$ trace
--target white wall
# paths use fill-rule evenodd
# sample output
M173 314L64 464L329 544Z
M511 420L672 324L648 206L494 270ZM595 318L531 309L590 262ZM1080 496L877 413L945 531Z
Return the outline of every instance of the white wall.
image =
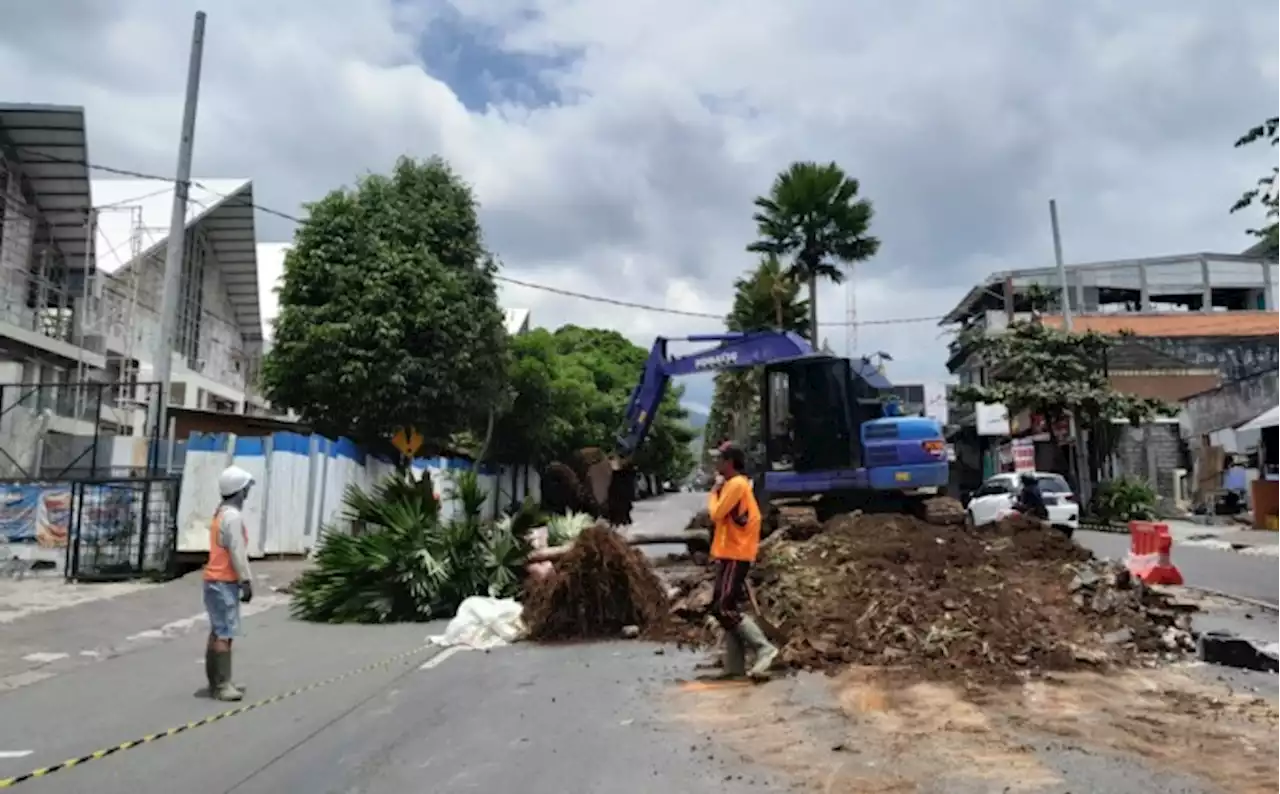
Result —
M174 354L172 361L172 380L188 384L182 407L206 409L196 400L199 388L243 404L248 353L224 287L214 251L204 240L204 234L198 225L187 233L196 235L204 249L202 295L203 309L198 357L203 363L203 370L193 370L185 356ZM160 245L119 275L109 277L104 289L103 302L109 321L107 343L109 355L121 356L126 354L142 362L140 378L148 379L160 330L158 306L161 299L163 266L167 246Z
M188 439L178 509L178 551L185 553L208 552L210 521L219 501L215 482L222 469L233 463L252 473L257 483L246 504L245 513L250 533L250 554L254 557L277 554L304 554L314 548L323 528L332 531L349 531L350 527L342 519L342 498L349 484L367 489L396 470L392 463L364 454L353 442L283 432L258 438L196 433ZM456 513L457 507L449 498L448 474L470 465L460 460L436 458L414 461L413 469L418 476L430 471L436 493L443 497L442 513L446 518ZM501 472L481 475L481 482L490 495L486 513L494 517L511 503L512 469ZM520 472L515 477L515 490L520 500L528 493L538 498L537 474Z

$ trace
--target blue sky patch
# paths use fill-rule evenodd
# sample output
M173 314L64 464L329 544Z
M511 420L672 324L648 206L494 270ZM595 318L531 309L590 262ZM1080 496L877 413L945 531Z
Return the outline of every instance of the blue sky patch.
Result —
M560 94L548 79L548 73L562 69L575 60L572 53L554 56L531 55L504 51L501 46L501 30L475 23L466 19L452 7L448 7L427 27L418 44L418 54L427 71L450 86L469 111L481 111L492 103L517 103L531 108L548 105L560 100Z

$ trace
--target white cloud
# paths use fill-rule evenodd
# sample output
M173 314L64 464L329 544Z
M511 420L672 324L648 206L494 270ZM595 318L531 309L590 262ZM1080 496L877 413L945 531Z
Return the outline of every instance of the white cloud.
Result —
M394 0L281 0L267 4L216 4L210 11L196 148L197 173L252 176L258 203L290 211L369 170L386 170L398 154L445 156L475 185L489 240L513 277L570 290L718 314L728 309L730 281L752 263L742 246L752 238L751 200L790 159L836 159L856 176L875 205L882 252L857 271L858 316L864 320L940 315L990 270L1045 265L1051 257L1045 202L1055 196L1062 210L1067 257L1079 261L1246 247L1252 218L1225 213L1239 192L1274 163L1274 151L1233 151L1234 138L1277 107L1277 7L1254 1L1210 7L1196 0L1019 4L981 0L960 4L834 0L602 3L585 0L459 0L452 5ZM8 9L0 39L0 98L85 105L93 161L152 173L172 170L193 2L47 0ZM717 323L590 303L513 286L502 287L504 304L530 308L535 325L581 324L615 327L646 346L652 336L714 331ZM942 341L931 322L861 327L857 348L890 351L895 379L936 381L944 375ZM488 105L475 92L513 80L496 65L518 56L539 67L500 97L552 97L541 105L503 98ZM845 318L844 291L827 286L820 301L824 321ZM291 230L285 220L259 215L259 238L285 242ZM469 67L461 56L464 33L494 49ZM449 23L449 54L426 49ZM833 347L844 350L844 329L830 328ZM264 304L274 279L263 259Z

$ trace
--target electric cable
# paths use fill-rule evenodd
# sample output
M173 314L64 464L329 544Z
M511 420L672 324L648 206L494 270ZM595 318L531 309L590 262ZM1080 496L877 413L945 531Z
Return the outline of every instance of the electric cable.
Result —
M495 281L535 290L586 301L643 311L724 322L725 318L722 314L679 309L600 296L528 281L498 274L494 276ZM58 157L44 153L26 152L48 162L79 165L89 169L132 178L163 181L173 184L178 180L173 178L79 160ZM191 180L189 184L236 206L244 206L297 224L304 223L303 219L290 213L245 200L237 195L228 195L212 189L197 180ZM821 327L878 326L899 325L934 322L944 319L946 315L924 316L863 320L854 323L835 321L818 323Z

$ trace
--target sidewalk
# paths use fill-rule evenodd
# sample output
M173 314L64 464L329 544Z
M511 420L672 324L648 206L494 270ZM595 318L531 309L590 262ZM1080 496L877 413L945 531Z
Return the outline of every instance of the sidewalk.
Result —
M205 622L200 590L201 574L197 572L167 583L67 584L59 573L0 581L0 623L5 641L0 644L0 693L32 684L72 670L199 630ZM258 596L244 610L247 617L287 603L288 597L272 591L272 587L286 585L303 568L303 561L255 562L254 567Z

